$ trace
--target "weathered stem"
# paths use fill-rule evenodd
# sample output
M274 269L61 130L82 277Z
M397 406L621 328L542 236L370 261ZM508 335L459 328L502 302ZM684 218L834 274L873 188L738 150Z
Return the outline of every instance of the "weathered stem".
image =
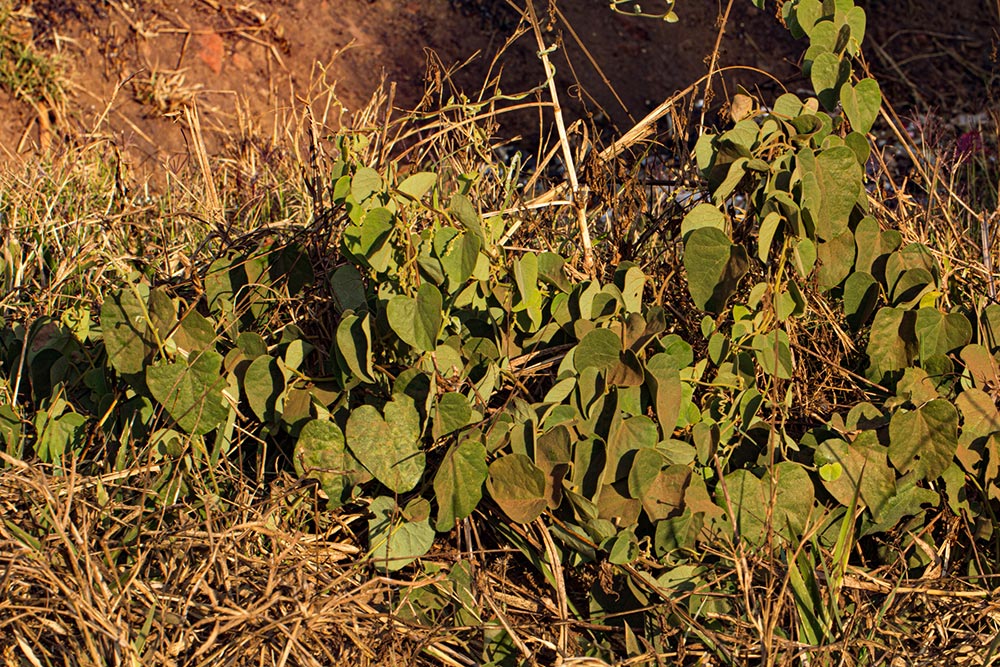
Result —
M527 0L527 10L539 50L538 54L543 64L549 90L552 99L555 121L561 144L564 160L572 195L572 199L578 223L583 251L584 270L593 277L594 263L592 245L587 218L587 189L580 187L559 99L555 78L555 70L548 56L549 51L544 42L540 25L532 0Z

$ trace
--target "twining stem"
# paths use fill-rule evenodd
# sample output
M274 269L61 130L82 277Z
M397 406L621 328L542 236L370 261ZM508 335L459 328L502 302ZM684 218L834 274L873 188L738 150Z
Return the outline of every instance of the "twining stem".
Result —
M543 64L549 90L553 103L553 110L571 190L573 203L580 232L581 243L583 248L584 270L593 277L594 271L594 262L592 246L587 219L587 189L580 187L573 159L572 151L568 138L560 104L555 79L555 70L548 56L549 49L545 44L535 9L532 0L527 0L527 10L539 51L538 54Z

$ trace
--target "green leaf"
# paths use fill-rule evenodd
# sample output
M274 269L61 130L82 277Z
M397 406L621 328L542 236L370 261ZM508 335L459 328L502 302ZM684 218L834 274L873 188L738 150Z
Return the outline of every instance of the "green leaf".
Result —
M684 497L692 472L688 466L674 464L665 456L655 449L643 448L636 452L628 478L628 486L631 497L639 499L648 517L654 522L680 513L683 506Z
M434 244L435 252L445 272L452 287L456 287L465 283L471 276L478 261L481 241L479 237L473 234L460 232L449 228L437 230L434 237Z
M543 252L538 255L538 275L540 279L546 283L555 287L561 291L567 293L572 292L572 285L566 276L563 270L565 260L560 255L550 252Z
M851 213L863 191L863 173L853 151L848 146L839 146L824 150L815 156L815 189L809 191L808 197L804 186L803 193L803 208L809 212L815 225L816 236L821 240L829 241L841 235L847 230ZM803 149L801 155L810 149Z
M725 494L721 486L716 492L715 503L734 513L741 536L753 545L760 545L764 542L769 517L774 531L795 544L807 524L814 505L814 486L807 472L798 463L782 462L773 467L774 501L772 505L772 486L771 475L762 480L746 470L736 470L725 477Z
M452 196L449 205L449 213L468 231L479 237L483 246L488 246L488 239L485 237L481 218L475 206L467 196L460 194L456 194Z
M59 463L67 451L77 454L82 450L86 442L87 434L86 425L88 421L86 417L74 412L68 412L58 417L47 421L42 431L38 436L35 454L45 463Z
M803 237L795 241L792 245L792 259L795 267L801 278L808 279L815 265L817 254L815 245L809 238Z
M378 481L396 493L404 493L413 489L420 480L425 466L425 454L419 449L420 419L415 407L405 400L393 400L385 405L385 420L374 406L365 404L354 409L348 418L346 430L347 443L352 453Z
M878 84L874 79L866 78L853 87L848 83L841 88L840 97L842 106L854 130L864 134L869 132L878 114L882 100L881 92Z
M451 530L457 521L469 516L481 500L483 487L488 471L485 446L477 440L467 439L450 447L438 467L433 484L438 510L436 525L437 530L443 532Z
M338 268L332 275L330 281L334 299L334 306L339 314L349 310L357 312L367 309L366 291L362 275L353 265L347 264Z
M814 27L824 16L823 4L821 0L800 0L791 7L795 22L805 35L811 35Z
M593 330L586 334L574 350L573 359L577 371L582 372L588 368L595 368L600 371L607 371L619 362L622 350L622 343L618 334L611 330L602 328Z
M369 520L369 534L370 556L377 569L384 571L397 571L427 553L433 545L435 533L429 522L429 514L418 520L406 520L405 515L415 513L419 516L424 511L415 511L414 504L427 504L426 500L416 499L400 512L394 499L386 496L380 496L371 501L369 508L373 515Z
M685 215L681 223L681 237L686 241L691 232L697 229L706 227L713 228L725 233L727 225L725 215L714 205L702 202L698 204Z
M372 354L372 343L369 314L365 313L361 318L352 314L344 317L338 326L336 334L337 348L352 374L359 379L368 383L374 383L374 372Z
M355 200L360 203L364 202L377 192L382 189L382 179L380 175L376 170L367 167L363 167L358 169L351 181L351 193Z
M934 355L940 354L944 355L963 347L970 342L972 335L971 323L965 316L959 313L943 314L935 308L921 308L917 311L914 328L921 360L927 359Z
M361 465L347 450L343 432L335 423L325 420L315 419L306 423L302 428L295 446L293 460L295 469L299 477L316 478L327 497L330 508L338 508L346 499L347 493L354 484L363 482L367 476L361 469Z
M545 492L545 474L524 454L515 453L503 456L490 464L487 485L490 495L511 520L524 524L535 520L546 507L548 502Z
M0 443L3 444L5 452L12 457L20 459L23 455L21 444L23 429L20 417L14 407L8 404L0 405Z
M625 271L621 287L622 296L624 301L625 310L630 313L641 313L643 292L647 279L640 268L636 266L632 266Z
M125 289L110 295L102 305L100 321L103 332L103 338L108 359L117 372L126 375L138 374L144 370L145 363L152 350L153 337L150 331L145 306L131 290Z
M790 340L787 333L779 328L768 333L755 335L752 342L755 356L763 371L769 375L784 379L790 379L794 370L794 366L790 346Z
M468 400L465 396L457 392L447 392L438 399L434 420L433 436L435 440L463 428L469 424L472 418L472 410Z
M978 388L970 388L961 392L955 401L956 406L960 411L963 419L962 430L963 436L984 437L1000 431L1000 414L995 403L990 395Z
M917 346L914 328L916 316L913 312L894 308L881 308L876 314L871 327L867 351L870 363L868 376L880 379L886 373L906 368L910 365L917 351Z
M192 310L186 314L172 334L171 339L176 343L178 351L184 356L188 356L213 348L217 337L213 323L196 311Z
M278 418L278 408L279 398L285 390L285 380L277 360L272 357L265 355L253 360L247 369L243 381L245 397L255 415L262 421L266 423L276 422Z
M879 287L873 276L863 271L855 271L845 280L843 295L844 309L849 326L857 332L868 320L875 308L879 293Z
M419 172L409 175L397 188L397 190L412 199L419 201L433 188L437 181L437 175L432 172Z
M712 194L712 199L714 203L720 205L729 198L736 188L746 175L747 166L749 162L748 158L744 157L739 157L728 165L726 175L722 181L714 190Z
M682 387L678 370L653 364L651 359L646 368L646 382L652 394L657 418L664 439L670 438L677 425L680 411L682 396Z
M854 265L855 245L855 239L850 230L846 230L833 239L817 244L817 258L819 262L819 267L816 278L819 288L825 291L835 288L849 276Z
M712 312L719 312L736 289L739 281L749 268L749 262L746 251L742 246L734 245L724 233L714 228L705 227L694 230L686 240L683 261L687 273L689 290L695 303L699 308Z
M760 225L760 229L758 235L758 253L757 255L761 262L767 263L768 258L776 235L782 225L783 219L781 215L778 211L772 211L766 214Z
M205 351L188 363L181 361L169 363L161 362L148 367L145 375L147 384L154 398L159 402L174 421L186 432L194 434L206 434L213 430L227 417L229 409L224 402L222 391L226 384L225 378L221 376L222 356L213 351Z
M420 287L416 298L399 295L392 298L387 305L386 312L388 321L393 330L401 339L412 347L425 351L433 351L437 345L437 337L442 325L443 316L442 312L443 302L440 291L432 284L425 282Z
M913 471L919 479L928 480L936 479L948 467L957 449L958 411L952 403L943 399L935 399L913 410L901 410L892 415L889 427L889 458L895 468L904 474Z
M831 52L823 52L816 56L812 63L810 70L810 79L818 97L826 109L831 110L835 108L838 98L837 94L841 86L849 80L851 72L850 63Z
M867 438L859 437L857 441L851 444L839 439L833 439L822 442L813 455L817 466L836 465L842 469L840 475L832 479L823 478L824 485L829 493L842 505L849 507L858 493L861 506L868 507L877 521L883 509L896 492L896 476L893 470L889 467L886 448L873 444L861 443Z

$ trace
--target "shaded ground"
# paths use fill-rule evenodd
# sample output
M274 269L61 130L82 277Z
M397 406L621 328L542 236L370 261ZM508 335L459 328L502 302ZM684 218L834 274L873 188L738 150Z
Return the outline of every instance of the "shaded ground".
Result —
M146 0L134 3L116 0L38 0L16 3L2 30L19 44L58 59L65 73L66 100L14 99L10 87L0 95L0 143L6 158L47 145L59 132L87 140L109 139L150 167L185 160L192 140L184 110L195 99L207 150L215 154L235 129L265 137L281 132L288 117L308 99L319 121L361 108L384 78L396 84L395 103L408 108L420 102L428 62L437 62L436 76L472 58L452 79L474 99L496 53L518 24L518 13L499 0L327 0L312 2L289 0ZM651 108L705 75L726 3L682 2L680 25L611 14L604 2L562 2L560 16L546 12L546 2L535 0L551 31L545 37L563 46L554 58L564 102L573 116L590 115L611 132L622 132ZM949 5L946 13L929 0L912 0L906 3L874 3L869 9L870 61L895 101L937 110L974 113L985 110L995 79L997 8L992 0L967 0ZM800 49L773 17L739 0L733 5L720 46L719 65L747 67L727 74L728 83L776 88L768 74L795 88ZM544 80L532 34L520 36L493 71L502 71L501 88L507 94L537 88ZM509 132L523 131L536 122L537 112L507 119ZM321 81L334 83L339 106L326 97ZM727 90L716 85L715 109Z

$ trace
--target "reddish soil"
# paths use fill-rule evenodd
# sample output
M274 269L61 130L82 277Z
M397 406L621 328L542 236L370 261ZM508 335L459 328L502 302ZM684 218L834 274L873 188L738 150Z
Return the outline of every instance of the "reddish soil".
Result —
M472 58L452 79L473 97L482 85L492 58L517 24L517 14L501 0L77 0L21 0L10 20L21 23L20 39L63 61L71 89L70 100L58 109L30 105L0 91L0 154L6 159L32 152L62 134L76 138L109 139L150 167L186 159L191 138L184 109L195 99L208 151L217 154L237 128L266 137L282 130L291 114L300 114L307 100L318 119L332 121L363 106L383 80L396 83L395 104L406 109L421 101L428 62L438 62L447 70ZM679 1L680 23L675 25L612 14L604 1L564 0L559 3L566 20L552 20L545 0L533 0L548 27L545 40L562 45L553 58L569 115L589 115L611 131L623 131L650 108L704 76L726 2ZM985 109L996 85L997 0L956 0L944 12L934 0L910 0L900 3L870 3L868 58L892 98L903 105L975 113ZM766 75L749 69L733 70L716 83L715 110L735 83L778 90L770 75L794 89L800 84L796 63L803 45L794 42L770 13L758 11L745 0L736 0L720 43L719 64L767 70ZM530 90L545 82L533 35L527 32L508 49L500 62L504 94ZM538 115L510 118L507 130L523 131ZM330 105L322 81L334 84L339 106Z

